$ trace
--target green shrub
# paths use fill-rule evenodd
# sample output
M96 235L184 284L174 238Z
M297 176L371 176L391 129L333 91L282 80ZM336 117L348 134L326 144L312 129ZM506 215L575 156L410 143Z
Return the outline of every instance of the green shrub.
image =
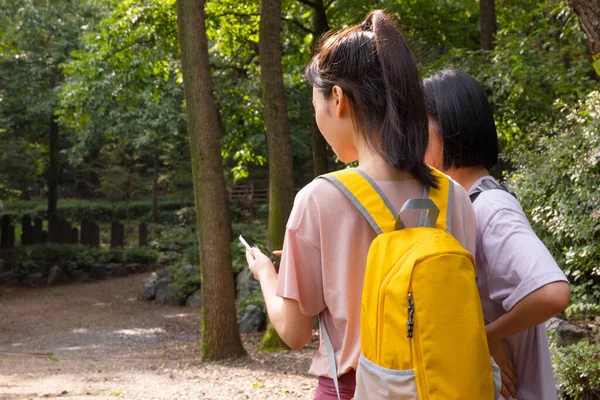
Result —
M80 245L46 244L47 245L21 246L12 249L0 250L0 257L19 277L24 277L34 272L41 272L44 266L48 268L53 265L60 265L71 271L80 268L88 267L97 263L101 264L114 263L132 263L151 264L156 263L159 257L157 252L150 249L140 248L118 249L92 248Z
M186 263L191 264L196 266L200 264L199 255L199 246L193 246L186 249L185 254L185 259Z
M184 303L189 296L201 288L201 280L199 270L194 269L194 273L191 274L184 270L181 265L172 268L171 271L174 281L169 284L169 297L178 302L179 303Z
M600 199L597 192L600 185L600 106L600 91L594 91L581 98L574 107L557 101L555 110L562 118L559 124L538 123L531 133L539 139L535 151L524 151L513 156L519 169L511 177L510 182L519 196L524 209L531 217L533 227L565 271L574 287L572 297L575 303L600 303Z
M241 316L248 305L255 305L261 307L264 311L266 308L263 295L260 290L256 290L251 292L246 296L238 301L237 308L238 316Z
M570 400L585 400L600 399L600 345L591 343L587 341L583 341L566 347L560 348L553 347L554 353L553 360L560 387Z
M159 258L159 253L153 249L145 248L133 247L135 248L129 248L125 250L124 259L124 263L128 263L147 264L153 264L157 262Z

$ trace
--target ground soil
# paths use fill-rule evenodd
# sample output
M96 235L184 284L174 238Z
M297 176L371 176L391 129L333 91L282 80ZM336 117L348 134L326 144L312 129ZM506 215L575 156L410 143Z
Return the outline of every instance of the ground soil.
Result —
M41 399L50 398L85 399L243 399L311 399L317 381L306 374L316 347L315 340L304 350L299 352L257 353L261 334L243 336L244 344L249 354L247 358L222 362L200 362L200 309L160 305L138 299L139 288L149 275L143 274L99 282L32 289L26 288L0 288L0 399Z

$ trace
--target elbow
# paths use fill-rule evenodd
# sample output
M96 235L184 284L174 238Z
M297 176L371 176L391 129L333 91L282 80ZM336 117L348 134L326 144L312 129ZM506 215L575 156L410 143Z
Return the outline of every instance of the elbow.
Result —
M312 336L312 331L307 334L307 333L291 327L291 329L287 329L282 332L281 337L284 342L293 350L302 350L309 342Z
M549 314L553 316L563 311L568 307L570 300L570 293L571 295L570 285L566 282L558 282L547 285L545 292L545 304Z

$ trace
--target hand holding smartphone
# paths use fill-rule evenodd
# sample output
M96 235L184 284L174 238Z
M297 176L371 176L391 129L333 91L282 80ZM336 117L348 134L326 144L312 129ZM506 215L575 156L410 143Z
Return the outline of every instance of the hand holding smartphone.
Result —
M241 242L244 246L247 250L248 251L254 256L253 253L252 248L248 243L243 237L241 234L239 237L240 242Z

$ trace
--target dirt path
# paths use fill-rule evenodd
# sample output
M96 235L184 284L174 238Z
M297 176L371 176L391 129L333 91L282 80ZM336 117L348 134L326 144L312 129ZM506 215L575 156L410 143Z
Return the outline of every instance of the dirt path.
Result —
M16 288L0 288L0 399L35 399L56 398L79 399L113 399L118 397L133 399L311 399L314 391L315 379L306 374L316 347L314 343L303 351L260 354L255 351L262 335L248 335L243 338L250 357L241 360L215 363L200 363L200 311L196 309L162 306L137 299L138 289L148 275L137 275L124 278L85 284L36 289Z

